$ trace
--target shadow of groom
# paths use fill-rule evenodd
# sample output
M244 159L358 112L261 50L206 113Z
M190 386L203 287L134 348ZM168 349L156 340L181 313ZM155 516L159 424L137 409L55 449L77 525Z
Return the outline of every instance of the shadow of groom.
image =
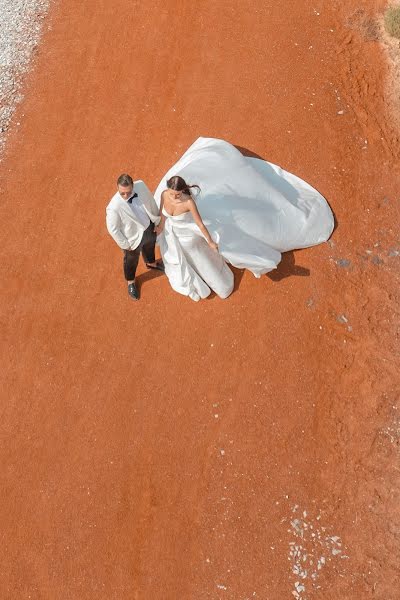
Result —
M155 278L157 278L165 275L164 273L158 270L152 269L146 269L146 271L145 271L136 277L136 283L139 293L141 293L141 289L144 284L149 281Z

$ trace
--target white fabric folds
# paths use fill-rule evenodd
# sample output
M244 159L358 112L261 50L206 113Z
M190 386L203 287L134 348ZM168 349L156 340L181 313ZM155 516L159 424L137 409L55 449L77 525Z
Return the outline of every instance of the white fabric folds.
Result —
M193 144L163 177L155 193L156 202L160 206L160 196L166 185L166 180L173 175L180 175L189 184L198 184L202 192L195 198L199 211L213 238L218 241L220 254L228 262L237 267L248 269L257 277L276 268L280 261L282 252L316 245L329 239L334 227L334 219L329 205L320 193L304 181L275 165L260 159L245 157L234 146L222 140L210 138L199 138ZM166 232L159 239L161 252L167 267L173 253L175 264L177 253L168 243L169 232L177 230L178 225L171 217L167 219ZM172 287L181 293L191 296L191 290L178 279L176 273L170 279ZM197 268L190 258L190 247L186 253L182 246L178 261L193 263L192 268ZM193 222L189 228L194 235L203 237ZM174 244L179 243L179 235L174 237ZM204 297L204 290L199 296ZM186 221L192 217L185 217Z

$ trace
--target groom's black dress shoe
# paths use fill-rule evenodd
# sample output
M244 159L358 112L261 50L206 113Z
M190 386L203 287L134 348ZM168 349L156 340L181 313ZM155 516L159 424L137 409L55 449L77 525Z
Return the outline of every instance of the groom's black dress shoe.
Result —
M130 283L129 285L128 283L128 293L132 299L137 300L139 300L139 293L134 283Z

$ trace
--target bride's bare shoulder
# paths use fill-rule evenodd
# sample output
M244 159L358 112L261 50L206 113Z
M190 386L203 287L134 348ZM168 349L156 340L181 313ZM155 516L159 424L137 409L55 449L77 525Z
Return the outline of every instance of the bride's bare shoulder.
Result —
M196 202L192 195L191 195L186 198L185 199L186 206L190 209L192 207L197 207Z

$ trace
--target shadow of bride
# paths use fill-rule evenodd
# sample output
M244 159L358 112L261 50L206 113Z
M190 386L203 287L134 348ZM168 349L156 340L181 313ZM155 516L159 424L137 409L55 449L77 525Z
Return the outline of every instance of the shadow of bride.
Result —
M275 282L278 282L288 277L293 276L299 276L304 277L310 275L310 269L296 265L295 262L294 251L283 252L281 261L278 265L276 269L266 274L269 279Z
M234 146L243 156L253 158L259 158L257 159L265 160L265 159L256 153L244 147L238 146L240 145L236 145Z
M229 266L232 271L234 275L234 285L233 292L231 293L235 293L238 290L245 271L244 269L240 269L231 265L229 265Z

